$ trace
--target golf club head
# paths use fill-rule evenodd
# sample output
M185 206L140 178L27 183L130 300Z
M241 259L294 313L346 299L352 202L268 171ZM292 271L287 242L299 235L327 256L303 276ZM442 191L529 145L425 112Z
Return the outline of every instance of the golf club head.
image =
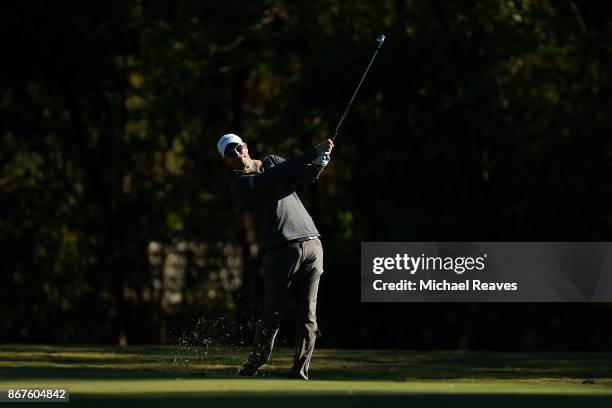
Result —
M385 36L386 35L382 34L380 35L376 38L376 42L377 41L379 45L377 46L380 47L382 45L385 40Z

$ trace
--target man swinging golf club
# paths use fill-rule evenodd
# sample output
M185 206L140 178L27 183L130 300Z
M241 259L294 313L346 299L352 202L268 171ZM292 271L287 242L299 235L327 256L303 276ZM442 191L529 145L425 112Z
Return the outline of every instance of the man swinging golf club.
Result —
M306 151L286 161L275 155L266 156L260 161L251 159L246 145L239 136L232 134L223 135L218 142L218 150L226 163L234 169L231 185L232 195L243 210L251 212L254 216L264 252L265 288L264 312L258 323L254 340L247 360L238 372L238 376L253 376L261 366L268 362L278 329L293 300L296 306L296 347L291 377L308 379L308 369L314 346L317 328L316 317L316 300L320 275L323 271L323 253L318 231L295 191L294 184L305 179L317 179L329 162L335 139L339 134L343 123L385 39L385 34L376 37L377 46L371 59L336 127L333 137Z
M314 348L317 330L316 313L317 295L320 277L323 272L323 252L319 233L311 217L296 194L295 185L300 182L314 179L329 163L333 142L327 140L304 152L286 160L276 155L264 156L261 161L250 158L247 144L236 134L226 134L221 137L216 146L224 162L233 169L230 188L233 197L242 211L250 212L255 220L256 230L264 252L263 263L265 275L265 296L263 313L257 324L255 336L248 358L238 372L238 376L255 376L260 367L268 362L280 324L293 303L295 307L296 325L294 362L289 376L307 380L309 365Z

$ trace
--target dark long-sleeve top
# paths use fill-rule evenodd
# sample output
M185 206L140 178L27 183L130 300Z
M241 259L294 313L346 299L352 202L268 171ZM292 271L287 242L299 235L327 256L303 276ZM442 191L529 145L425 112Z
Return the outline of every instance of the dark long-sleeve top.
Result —
M295 239L320 235L311 217L303 205L295 190L296 184L308 177L313 178L316 174L316 170L311 163L318 155L314 148L286 160L274 155L265 156L260 162L254 161L254 168L243 171L234 171L231 181L231 192L241 210L251 212L255 220L256 232L264 250L274 247Z

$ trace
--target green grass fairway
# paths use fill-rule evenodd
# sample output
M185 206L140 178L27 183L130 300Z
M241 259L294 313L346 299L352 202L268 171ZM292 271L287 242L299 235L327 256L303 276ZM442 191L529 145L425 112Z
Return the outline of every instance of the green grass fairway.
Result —
M540 407L612 407L612 353L499 353L477 352L422 352L379 350L316 350L311 366L311 381L300 381L283 378L291 363L291 349L275 350L273 361L263 371L263 377L251 379L234 378L234 374L246 353L246 349L232 348L192 348L132 346L123 348L83 346L68 347L5 345L0 347L0 388L67 387L71 393L71 405L129 407L183 406L196 407L244 407L254 404L269 407L351 407L394 406L417 407L511 407L515 408ZM595 384L581 384L587 378L593 379Z

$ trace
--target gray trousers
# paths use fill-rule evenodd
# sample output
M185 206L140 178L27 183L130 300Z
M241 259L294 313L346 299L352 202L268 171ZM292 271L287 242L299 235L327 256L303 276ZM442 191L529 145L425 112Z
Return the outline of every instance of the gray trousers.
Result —
M317 333L316 311L317 295L320 277L323 272L323 254L322 245L319 239L315 239L299 243L283 245L269 250L263 258L265 277L265 298L264 311L257 325L255 336L248 359L249 363L257 367L266 364L269 360L277 333L280 325L293 304L295 308L295 352L291 375L307 379L310 360L313 352Z

